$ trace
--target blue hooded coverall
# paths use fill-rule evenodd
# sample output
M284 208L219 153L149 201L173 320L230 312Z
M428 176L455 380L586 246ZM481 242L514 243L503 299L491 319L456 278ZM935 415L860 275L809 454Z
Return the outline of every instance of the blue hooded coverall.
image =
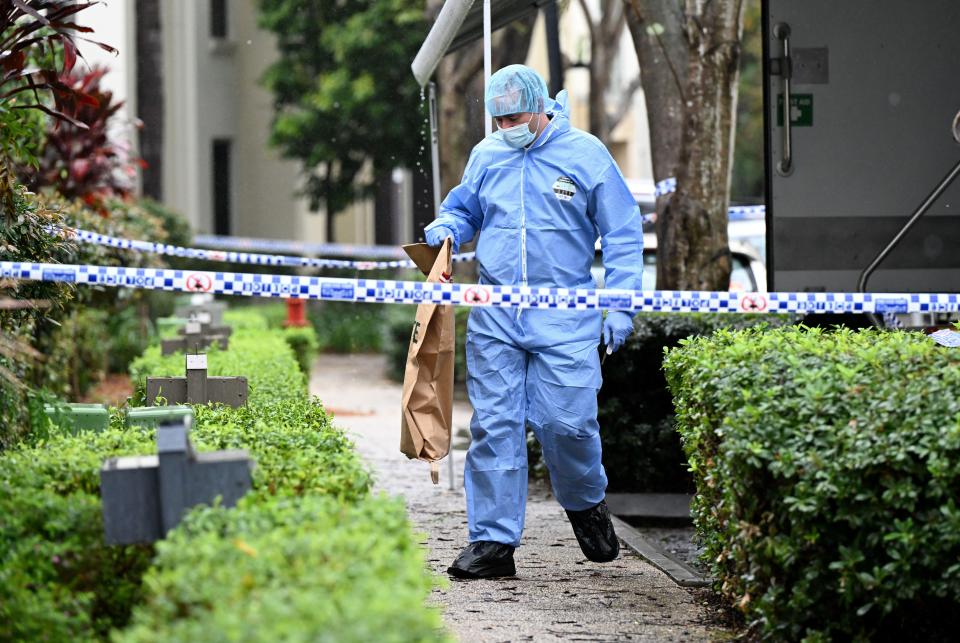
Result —
M540 443L556 498L565 509L575 511L591 508L604 499L607 480L602 464L596 396L601 384L598 347L601 330L600 310L516 309L477 307L469 315L466 349L469 396L474 409L471 425L472 440L465 464L469 541L494 541L518 547L523 529L527 489L527 451L524 426L529 423ZM516 149L505 144L498 130L474 147L461 182L443 201L438 218L427 227L445 226L453 230L455 247L481 233L476 249L481 283L570 288L595 287L590 272L596 240L600 235L607 288L641 290L643 237L640 212L613 158L598 138L570 126L565 91L556 96L549 125L528 148Z

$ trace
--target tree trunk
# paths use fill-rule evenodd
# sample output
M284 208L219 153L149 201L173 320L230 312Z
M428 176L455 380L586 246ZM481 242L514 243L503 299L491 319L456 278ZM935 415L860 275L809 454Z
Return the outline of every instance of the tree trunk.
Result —
M441 199L460 182L470 151L484 137L483 70L483 41L478 41L443 57L437 69L440 145ZM529 48L536 12L494 32L492 47L492 72L508 64L525 62ZM427 10L428 20L434 21L443 3L442 0L429 0Z
M163 198L164 87L163 80L163 50L160 0L138 0L135 4L136 38L136 80L137 113L144 126L139 133L139 152L146 165L142 172L142 190L144 195L159 201Z
M394 185L391 170L383 170L376 173L376 186L374 196L374 234L375 243L379 245L394 245L404 241L396 238L393 221L400 217L400 213L394 211L394 201L393 197Z
M484 137L483 114L483 56L481 46L474 44L444 57L438 66L437 76L438 88L438 117L440 156L440 188L441 200L454 186L459 185L471 148Z
M680 154L681 130L684 109L683 90L686 84L688 58L687 43L683 31L683 15L679 3L653 0L627 0L627 21L641 69L641 78L648 115L653 169L655 182L676 176ZM658 198L658 209L668 201L670 196Z
M325 178L327 185L324 214L325 220L325 243L335 243L335 226L336 212L332 203L330 183L328 178L333 170L330 163L326 163Z
M727 233L729 190L743 11L743 1L713 2L706 0L686 0L686 20L681 28L677 23L654 20L653 15L667 21L676 15L676 0L628 0L631 5L631 29L637 46L645 90L653 88L647 99L654 153L655 178L659 181L671 174L669 165L674 163L677 188L672 197L658 204L657 288L673 290L727 290L731 265ZM671 98L670 83L680 87L679 124L676 98ZM678 60L677 39L684 39L686 46L683 64ZM643 43L646 36L648 46L658 48L663 61L658 63ZM679 136L679 146L674 139L668 145L678 151L672 158L665 139ZM680 70L685 63L686 81L682 81ZM644 25L640 35L634 27Z

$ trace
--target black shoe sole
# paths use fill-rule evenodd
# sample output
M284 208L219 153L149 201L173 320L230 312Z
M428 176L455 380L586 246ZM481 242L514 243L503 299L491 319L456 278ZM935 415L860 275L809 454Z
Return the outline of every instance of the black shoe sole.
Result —
M483 571L485 572L479 574L451 566L447 569L447 573L457 578L464 579L483 579L516 576L515 565L510 565L509 567L505 566Z
M617 559L619 555L620 546L618 542L616 550L611 557L593 557L585 552L583 552L586 558L592 562L599 563L604 563L611 562ZM581 546L581 552L583 549Z

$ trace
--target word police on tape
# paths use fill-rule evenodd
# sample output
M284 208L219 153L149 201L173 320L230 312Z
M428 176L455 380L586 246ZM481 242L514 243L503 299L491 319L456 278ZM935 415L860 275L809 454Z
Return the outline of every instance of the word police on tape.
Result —
M2 261L0 265L0 277L5 278L232 295L297 298L344 301L411 304L428 303L452 305L588 310L609 309L654 312L726 312L730 313L843 312L960 312L960 295L928 293L804 293L791 292L747 293L706 291L644 291L546 288L521 286L440 283L219 272L14 262Z

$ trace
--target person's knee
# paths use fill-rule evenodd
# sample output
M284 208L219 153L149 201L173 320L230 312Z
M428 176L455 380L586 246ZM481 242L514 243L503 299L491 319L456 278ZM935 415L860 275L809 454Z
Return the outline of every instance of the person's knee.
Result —
M506 437L493 438L489 437L480 440L474 439L469 448L467 456L467 467L474 471L493 471L518 470L527 466L526 449L526 443Z
M529 408L530 421L540 427L548 440L552 435L579 438L588 438L598 433L596 393L594 389L570 387L542 386L536 395L530 397Z

